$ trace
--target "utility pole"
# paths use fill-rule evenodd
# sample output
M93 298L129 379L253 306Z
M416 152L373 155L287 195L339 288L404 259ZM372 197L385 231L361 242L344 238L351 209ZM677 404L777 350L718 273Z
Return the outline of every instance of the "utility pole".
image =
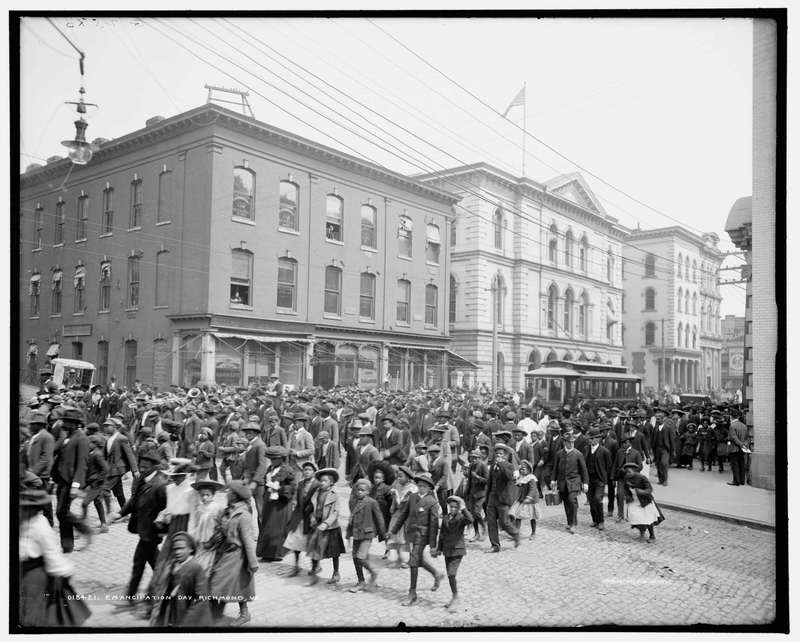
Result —
M492 280L492 284L490 289L491 293L492 311L492 378L491 391L493 395L497 392L497 343L498 339L497 332L497 309L498 289L497 278L495 274Z
M665 348L665 320L663 317L661 320L661 350L662 348L661 368L659 374L659 395L663 387L666 383L666 371ZM663 369L663 379L661 374Z

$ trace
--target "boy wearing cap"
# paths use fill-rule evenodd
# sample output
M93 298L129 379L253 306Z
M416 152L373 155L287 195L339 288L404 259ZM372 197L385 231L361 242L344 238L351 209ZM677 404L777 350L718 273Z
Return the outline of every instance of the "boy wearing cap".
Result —
M417 601L416 589L420 565L434 577L434 583L430 590L435 591L439 588L443 574L437 572L430 562L425 559L424 552L426 547L436 548L439 525L439 506L433 494L434 483L429 473L422 473L413 477L418 491L410 494L407 502L401 505L393 518L390 535L395 535L407 521L406 533L407 538L412 547L409 560L410 574L410 584L409 593L402 606L410 606Z
M435 559L441 553L444 557L447 575L452 594L451 601L444 607L451 611L456 610L458 601L457 572L462 559L467 554L464 539L464 529L473 522L472 516L466 508L463 500L456 496L452 496L447 499L448 513L442 520L437 547L430 552Z
M519 546L520 538L519 530L513 525L509 517L508 511L516 499L518 491L514 483L514 467L508 460L513 456L513 450L508 446L502 443L496 443L494 451L494 462L489 469L486 489L487 493L486 518L491 546L484 552L489 553L500 553L499 528L503 529L513 538L515 548Z
M347 539L352 541L352 556L358 580L357 584L350 588L350 592L357 593L366 589L363 570L365 567L370 574L369 584L373 585L376 581L378 575L369 562L369 549L373 538L377 535L380 541L386 540L387 533L381 512L376 500L368 496L371 485L367 479L363 478L355 482L350 500L350 509L351 513L347 528Z
M94 504L100 521L100 533L108 533L108 526L106 522L106 515L101 497L103 491L108 469L108 465L104 453L105 440L100 434L95 434L88 438L90 448L88 458L83 501L82 499L83 520L86 520L89 504Z

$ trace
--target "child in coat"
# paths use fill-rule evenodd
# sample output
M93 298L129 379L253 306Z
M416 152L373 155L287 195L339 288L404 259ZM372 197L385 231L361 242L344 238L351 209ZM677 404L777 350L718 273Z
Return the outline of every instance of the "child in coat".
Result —
M380 541L386 540L386 529L380 509L375 499L368 496L371 484L367 479L361 478L355 483L350 501L350 518L347 529L347 539L352 541L352 550L353 560L358 580L357 584L349 589L352 593L357 593L366 589L363 570L365 567L370 574L369 584L374 585L377 578L377 573L369 562L369 549L373 538L377 534Z
M452 598L445 608L451 611L457 610L458 594L456 576L462 557L466 555L466 550L464 538L464 531L473 521L472 516L466 508L464 500L458 496L449 496L447 500L448 514L444 517L440 528L437 547L430 552L433 557L437 557L440 553L444 556L447 575L452 594Z
M537 479L532 473L532 464L526 460L520 461L519 474L516 480L516 485L519 490L518 498L511 506L508 513L509 517L515 520L516 527L519 529L523 520L530 520L531 530L530 539L534 539L536 529L537 519L540 515L539 498L537 484Z
M341 554L346 551L339 524L338 499L333 486L339 480L339 472L334 468L324 468L314 473L319 483L315 492L310 499L313 509L310 522L313 529L309 541L309 554L312 560L312 577L310 585L318 583L319 560L331 558L333 566L333 575L326 583L335 584L340 581L339 568L339 559Z
M368 475L372 484L372 487L369 494L377 502L384 520L384 524L388 526L391 516L390 510L392 501L390 484L394 482L395 475L390 465L385 462L379 462L370 470ZM385 541L386 547L382 559L388 559L389 555L389 547L388 540Z

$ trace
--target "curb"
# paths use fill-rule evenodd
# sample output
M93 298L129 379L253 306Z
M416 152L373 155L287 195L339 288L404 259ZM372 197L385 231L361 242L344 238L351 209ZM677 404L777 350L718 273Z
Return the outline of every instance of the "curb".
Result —
M667 509L721 520L761 530L771 531L775 532L775 525L768 523L741 517L694 508L665 502L657 500L658 506Z

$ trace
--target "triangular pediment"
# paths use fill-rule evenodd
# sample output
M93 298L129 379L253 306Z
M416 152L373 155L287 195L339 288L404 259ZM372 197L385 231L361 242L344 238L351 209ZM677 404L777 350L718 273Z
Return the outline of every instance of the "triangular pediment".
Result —
M607 214L599 200L594 194L585 179L578 173L572 173L570 174L562 175L550 180L545 184L549 192L556 194L584 208L604 216Z

